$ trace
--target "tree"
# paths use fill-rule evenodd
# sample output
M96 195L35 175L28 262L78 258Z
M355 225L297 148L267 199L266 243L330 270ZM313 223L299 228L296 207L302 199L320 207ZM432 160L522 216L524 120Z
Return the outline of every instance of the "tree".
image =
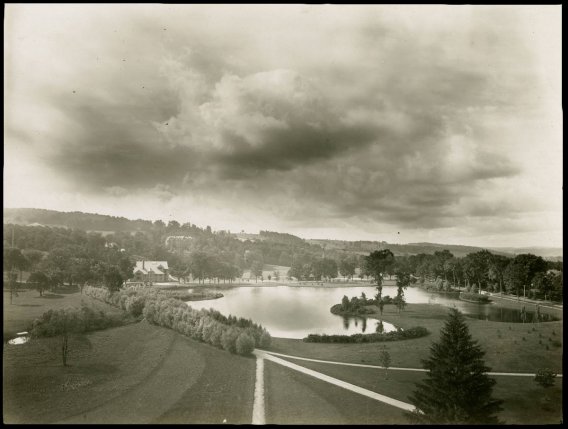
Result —
M106 288L111 292L115 292L119 290L122 285L124 280L118 268L113 266L107 268L104 274L103 279Z
M541 397L540 402L543 409L548 410L550 406L551 399L546 392L546 390L554 385L556 376L557 374L551 370L547 368L539 369L535 375L534 381L545 389L545 394Z
M68 346L69 335L73 333L81 333L84 329L84 324L78 312L70 309L56 310L50 310L43 314L41 318L36 320L31 331L32 337L53 336L61 336L62 340L61 348L62 354L62 360L63 366L67 366Z
M549 299L556 301L562 301L563 299L563 274L561 271L560 273L554 276L552 282L552 291L550 295Z
M16 248L3 248L3 271L7 273L9 283L10 297L10 305L13 301L13 296L18 296L17 291L17 275L16 270L19 270L20 272L28 266L28 261L22 253L20 249Z
M342 258L339 264L339 272L340 274L348 279L353 277L354 273L355 275L356 261L351 257Z
M43 296L43 292L49 287L49 278L45 273L41 272L34 272L30 274L26 282L33 284L35 288L39 292L40 296Z
M509 263L510 259L508 257L500 255L493 255L489 264L488 278L493 281L497 282L499 285L499 292L503 293L504 273L506 268Z
M395 266L395 270L397 289L397 295L394 300L396 306L399 312L405 308L406 302L404 298L404 289L410 284L411 280L409 269L407 262L403 260L397 262Z
M88 259L84 258L71 258L70 263L69 269L71 274L72 279L78 284L82 293L85 283L93 278L93 274L91 270L91 263Z
M503 275L507 293L516 293L518 297L521 291L527 280L527 273L525 267L512 261L507 265L504 271Z
M391 357L389 353L386 349L383 348L379 353L379 360L381 364L381 366L385 368L384 375L385 379L389 378L387 372L391 362Z
M500 422L495 414L501 410L502 400L492 399L492 391L496 381L485 374L491 369L485 365L483 358L485 353L478 344L472 338L464 317L457 309L452 308L445 324L441 331L440 341L431 346L429 359L422 361L424 368L428 370L427 379L422 383L417 383L415 391L410 399L417 409L409 415L410 419L418 423L433 424L496 424Z
M515 291L518 297L522 291L532 283L533 279L538 272L545 272L547 268L546 262L541 257L530 254L521 254L516 256L509 264L505 270L504 275L504 279L509 291Z
M382 299L382 273L386 272L388 267L394 263L394 255L388 248L383 250L371 252L364 260L364 271L373 277L377 285L377 291L376 300L382 316L383 308L384 305Z
M262 274L263 264L260 260L254 260L251 266L251 275L255 276L256 282L258 282L258 277L263 275Z
M539 369L535 375L534 381L538 384L544 388L553 387L557 374L547 368Z
M33 272L43 258L45 253L38 250L32 249L27 249L22 251L22 254L27 258L29 262L29 267Z

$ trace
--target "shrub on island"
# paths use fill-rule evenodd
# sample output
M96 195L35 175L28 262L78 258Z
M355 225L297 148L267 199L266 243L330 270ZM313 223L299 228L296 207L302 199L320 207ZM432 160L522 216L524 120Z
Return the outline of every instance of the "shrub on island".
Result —
M413 327L405 330L399 329L395 331L384 333L356 334L350 335L342 335L310 334L302 340L305 342L324 343L359 343L382 342L395 341L418 338L428 335L429 331L423 327Z

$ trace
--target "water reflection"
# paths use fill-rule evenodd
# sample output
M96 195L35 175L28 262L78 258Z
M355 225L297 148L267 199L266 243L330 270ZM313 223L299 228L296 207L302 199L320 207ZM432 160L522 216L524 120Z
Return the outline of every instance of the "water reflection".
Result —
M488 321L514 323L534 323L554 321L559 320L559 319L548 314L543 314L538 310L534 311L530 311L523 307L520 309L515 309L499 307L494 305L489 304L487 305L479 305L471 311L464 313L469 317Z

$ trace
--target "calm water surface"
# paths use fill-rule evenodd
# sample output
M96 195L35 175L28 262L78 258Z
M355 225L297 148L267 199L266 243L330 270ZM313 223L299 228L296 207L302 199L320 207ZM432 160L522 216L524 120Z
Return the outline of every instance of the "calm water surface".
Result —
M238 287L227 289L207 287L207 290L223 293L224 297L220 299L188 302L190 306L197 309L206 308L213 308L226 315L249 318L265 327L273 337L296 338L303 338L309 334L336 334L349 335L357 333L371 333L376 331L377 319L356 317L346 317L335 315L330 312L330 307L341 302L343 296L360 296L363 291L369 299L377 293L375 287L371 285L351 287L304 287L300 286L248 287ZM522 315L519 310L503 308L493 304L480 305L446 297L443 295L430 293L417 287L410 287L405 290L405 298L408 303L423 303L438 304L450 307L454 306L468 316L484 320L518 323L522 322ZM397 286L383 286L383 296L396 296ZM525 320L532 323L534 315L532 306L527 306ZM389 323L383 322L385 332L393 331L397 328ZM190 290L204 289L201 287Z
M194 309L213 308L226 315L231 314L240 317L249 318L265 327L273 337L296 338L303 338L309 334L339 334L348 335L365 332L370 333L375 332L377 320L373 319L346 317L335 315L330 312L330 307L335 304L340 303L343 296L360 296L363 291L369 299L375 293L375 288L371 286L355 287L296 287L292 286L252 287L224 289L208 288L208 290L218 291L224 294L223 298L212 300L187 302ZM383 322L385 333L396 329L394 325Z

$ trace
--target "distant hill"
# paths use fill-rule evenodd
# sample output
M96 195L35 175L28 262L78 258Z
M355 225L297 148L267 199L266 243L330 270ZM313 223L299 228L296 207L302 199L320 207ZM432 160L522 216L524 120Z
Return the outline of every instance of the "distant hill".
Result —
M562 260L562 248L541 248L537 247L523 248L486 248L471 246L445 244L422 242L418 243L398 244L388 243L384 241L349 241L318 239L309 239L308 242L312 244L317 244L329 250L333 250L366 254L372 251L389 248L395 256L411 255L422 253L429 254L446 249L450 251L455 257L463 257L470 253L478 252L484 249L491 251L491 253L498 254L510 257L524 253L530 253L551 260Z
M308 242L325 246L327 250L334 250L367 254L372 251L389 248L395 256L413 255L421 253L432 254L437 251L448 250L456 257L463 257L470 253L473 253L484 249L478 247L446 244L428 243L424 242L420 243L396 244L391 243L374 241L345 241L317 239L310 239ZM511 253L503 251L495 251L491 253L513 256Z
M132 220L122 217L117 217L97 214L78 212L63 212L52 210L29 208L4 208L3 213L3 223L7 225L11 223L21 225L42 224L40 225L74 228L91 231L119 231L123 232L144 231L151 230L152 222L148 220Z
M291 234L260 230L259 234L230 234L242 241L248 240L262 242L268 241L274 243L287 246L302 245L313 245L320 246L327 251L343 253L367 254L372 251L388 248L397 256L417 254L421 253L432 254L447 248L455 257L462 257L468 254L482 250L480 247L422 242L418 243L398 244L388 243L384 241L350 241L319 239L311 239L305 240ZM4 224L31 225L35 224L71 228L76 228L89 231L97 231L105 233L118 232L151 231L153 222L149 220L132 220L121 217L79 212L63 212L52 210L29 208L4 208ZM486 248L496 254L501 254L509 257L523 253L530 253L550 260L561 261L563 257L563 248L529 247L522 248L502 247Z
M521 254L530 253L547 259L554 260L563 260L563 248L547 247L526 247L522 248L500 247L496 248L491 248L488 250L496 251L505 252L513 254Z

